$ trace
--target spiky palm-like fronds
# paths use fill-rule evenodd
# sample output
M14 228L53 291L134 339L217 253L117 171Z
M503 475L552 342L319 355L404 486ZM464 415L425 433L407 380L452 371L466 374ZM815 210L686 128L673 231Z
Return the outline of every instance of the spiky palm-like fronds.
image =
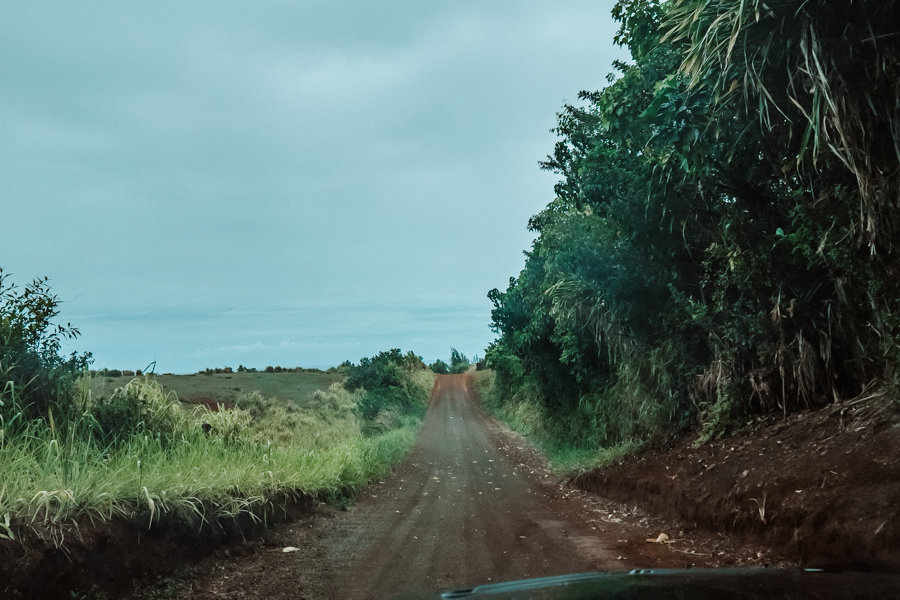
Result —
M796 151L796 163L815 169L824 149L836 158L853 174L859 189L859 230L872 252L889 250L900 227L897 211L900 206L900 2L890 0L675 0L669 10L667 39L684 41L689 46L681 68L696 86L708 86L720 107L742 97L746 109L757 111L765 127L785 131ZM785 172L796 166L788 159Z
M546 290L545 294L551 301L550 315L558 321L570 324L580 324L586 330L590 332L599 353L605 348L607 352L607 359L611 365L617 364L622 357L627 355L633 350L635 343L633 337L604 299L589 288L585 283L573 276L563 276Z

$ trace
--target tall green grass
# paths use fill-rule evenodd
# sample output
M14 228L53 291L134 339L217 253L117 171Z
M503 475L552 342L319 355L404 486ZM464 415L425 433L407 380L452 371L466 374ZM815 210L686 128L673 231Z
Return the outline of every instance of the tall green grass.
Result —
M484 406L497 418L511 429L525 436L537 446L547 459L553 471L562 474L602 467L619 461L627 455L637 452L643 446L639 440L633 438L605 445L599 438L580 439L578 443L573 441L572 435L547 415L545 407L539 400L535 391L522 387L511 397L503 398L495 383L494 371L486 370L473 373L473 385Z
M313 405L304 409L277 403L255 393L239 399L237 410L216 412L203 408L187 411L152 378L136 379L107 399L81 398L80 413L63 422L54 419L25 421L12 428L0 422L0 537L14 537L17 527L110 519L117 516L145 520L148 527L163 517L176 516L205 520L248 513L254 515L271 504L310 496L350 498L370 480L383 476L408 450L415 438L420 420L412 415L397 416L393 427L368 436L356 409L357 395L336 384L315 394ZM105 433L96 415L127 422L117 432Z

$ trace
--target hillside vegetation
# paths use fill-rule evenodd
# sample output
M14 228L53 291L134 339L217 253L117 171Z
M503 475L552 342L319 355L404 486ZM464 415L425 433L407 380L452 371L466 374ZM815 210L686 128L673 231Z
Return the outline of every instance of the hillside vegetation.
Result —
M557 121L558 142L541 167L560 175L553 200L528 223L537 236L522 272L503 290L491 290L493 328L499 335L485 357L495 374L486 399L499 413L553 445L593 455L598 448L624 448L695 429L703 441L723 435L755 413L788 413L854 397L875 384L896 388L900 353L900 128L898 74L900 70L900 21L894 2L686 0L621 0L612 11L620 26L614 41L630 50L632 62L618 64L605 90L581 92L579 104L563 106Z

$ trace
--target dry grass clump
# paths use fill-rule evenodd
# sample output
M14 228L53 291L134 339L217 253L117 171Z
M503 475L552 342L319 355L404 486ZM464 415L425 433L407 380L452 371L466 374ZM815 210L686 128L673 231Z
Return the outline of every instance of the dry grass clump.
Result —
M283 403L254 391L240 395L235 404L237 410L248 414L251 419L249 423L249 438L257 441L282 445L301 445L309 448L328 446L336 439L350 439L360 435L361 427L357 407L360 392L351 392L343 388L341 384L335 383L326 390L317 390L303 409L293 404Z

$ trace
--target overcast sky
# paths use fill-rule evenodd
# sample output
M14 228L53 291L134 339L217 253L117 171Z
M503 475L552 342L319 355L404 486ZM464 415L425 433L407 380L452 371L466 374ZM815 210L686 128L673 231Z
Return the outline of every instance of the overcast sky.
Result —
M94 352L96 367L141 368L156 359L159 372L190 372L213 366L330 366L393 347L447 360L451 345L472 357L491 343L489 288L505 286L521 269L531 240L526 221L553 198L554 175L540 171L537 163L553 150L555 113L581 90L602 88L613 59L626 57L612 42L611 0L401 2L397 1L84 1L0 0L0 265L19 285L46 274L63 302L61 318L82 329L76 348Z

